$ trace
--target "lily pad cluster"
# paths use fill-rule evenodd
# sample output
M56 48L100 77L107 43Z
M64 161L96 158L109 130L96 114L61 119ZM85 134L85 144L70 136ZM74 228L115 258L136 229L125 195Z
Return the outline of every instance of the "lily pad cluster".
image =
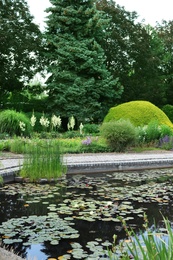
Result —
M20 218L14 218L2 223L0 227L0 233L4 235L2 237L3 239L3 243L7 244L11 244L19 242L23 242L23 246L24 245L29 245L42 243L48 241L53 245L58 245L60 240L65 238L72 239L80 237L78 231L71 227L72 223L66 221L58 217L57 214L50 213L48 216L39 216L33 215L28 217L24 216ZM26 239L27 237L27 242L24 242Z
M29 183L21 184L18 183L6 185L0 188L1 195L6 194L6 196L15 197L23 206L20 211L19 217L9 219L3 222L0 226L0 233L4 244L22 243L22 245L27 246L34 244L42 244L46 242L53 246L58 247L60 242L64 240L70 241L71 249L64 255L62 259L70 259L71 256L74 259L108 259L107 248L112 242L112 236L108 239L97 237L96 230L92 229L95 234L93 241L89 240L85 242L85 247L79 242L83 232L75 227L77 222L87 225L98 223L100 226L110 222L113 227L116 234L122 230L121 219L125 221L132 227L136 229L138 222L143 223L143 216L147 209L148 205L156 205L161 207L172 205L173 191L172 178L173 180L173 173L172 169L168 170L151 170L139 172L121 172L91 176L85 175L67 176L66 179L62 179L59 183L42 185ZM13 207L12 201L9 208Z

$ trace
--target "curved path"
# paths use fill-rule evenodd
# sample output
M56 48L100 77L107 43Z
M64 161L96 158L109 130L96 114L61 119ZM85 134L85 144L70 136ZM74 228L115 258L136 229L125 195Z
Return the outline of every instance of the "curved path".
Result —
M120 171L127 170L125 171L134 170L150 169L157 168L168 168L173 167L173 151L168 151L159 150L155 151L150 151L138 153L97 153L87 154L89 153L81 154L67 154L63 156L63 161L64 165L67 165L67 174L91 173L102 172L107 172ZM20 169L22 167L23 159L22 155L18 155L10 153L2 153L0 156L0 175L4 178L4 182L9 182L14 180L14 176Z

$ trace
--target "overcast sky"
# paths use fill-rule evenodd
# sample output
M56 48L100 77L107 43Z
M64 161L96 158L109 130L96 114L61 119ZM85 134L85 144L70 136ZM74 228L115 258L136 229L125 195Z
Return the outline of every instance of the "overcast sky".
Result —
M116 0L115 2L121 6L124 6L126 11L136 11L140 17L139 16L139 21L140 21L145 18L145 23L150 23L153 27L156 23L156 21L161 22L161 20L173 20L173 0ZM41 29L45 28L44 27L43 21L45 20L45 15L44 11L48 6L49 8L50 4L49 0L27 0L28 3L30 8L31 13L35 18L35 22L40 25Z

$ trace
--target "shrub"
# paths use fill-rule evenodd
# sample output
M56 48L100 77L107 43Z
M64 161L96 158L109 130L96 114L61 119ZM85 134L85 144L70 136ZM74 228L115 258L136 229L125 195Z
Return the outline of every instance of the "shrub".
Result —
M159 125L163 125L161 124L167 125L172 128L173 128L173 124L172 123L163 111L151 103L146 101L133 101L125 103L124 103L115 107L111 108L108 113L104 119L104 122L116 121L121 119L128 120L135 126L143 126L147 125L152 121L157 121Z
M158 147L162 149L169 150L173 149L173 136L169 136L167 135L159 139L158 146Z
M173 122L173 106L168 104L164 106L163 105L162 111L167 115L169 119Z
M30 136L32 129L31 127L29 118L23 113L14 111L15 110L5 110L1 112L0 113L0 133L5 133L11 136L15 135L18 136L22 135L25 136Z
M100 129L101 133L101 134L106 140L108 145L111 149L112 151L121 152L125 151L127 149L126 148L135 143L136 139L136 132L135 128L131 123L130 121L126 120L120 120L113 122L103 123Z
M160 133L159 126L157 121L151 121L146 128L146 132L145 141L146 142L148 143L159 139L160 135Z
M86 152L87 153L93 153L106 152L110 152L110 148L108 147L107 147L106 143L101 140L101 138L95 137L89 137L91 136L87 137L83 140L82 139L81 145L79 149L79 152L82 153Z
M161 125L160 127L159 125L160 136L161 138L167 135L169 136L173 135L173 129L166 125Z
M76 138L81 136L80 132L78 131L73 130L71 131L66 131L63 135L64 138L70 138L71 139Z
M84 124L83 131L85 134L95 134L99 133L99 125L95 124Z
M169 136L173 135L173 129L166 125L158 125L158 122L156 121L151 121L149 124L142 127L143 126L140 126L136 128L138 140L139 143L148 143L159 140L161 138L165 136Z

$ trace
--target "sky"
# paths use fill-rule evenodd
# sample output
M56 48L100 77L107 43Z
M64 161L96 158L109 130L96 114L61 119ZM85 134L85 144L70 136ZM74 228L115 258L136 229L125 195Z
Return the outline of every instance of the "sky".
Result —
M141 21L145 18L145 23L154 26L156 25L156 21L160 22L163 20L170 21L168 20L173 20L173 0L116 0L115 2L121 6L124 6L125 10L128 11L133 12L131 11L136 11L139 16L139 21ZM46 15L44 11L48 6L49 8L50 4L49 0L27 0L28 4L29 5L31 14L35 17L35 23L39 24L41 29L45 28L44 27L44 21Z

